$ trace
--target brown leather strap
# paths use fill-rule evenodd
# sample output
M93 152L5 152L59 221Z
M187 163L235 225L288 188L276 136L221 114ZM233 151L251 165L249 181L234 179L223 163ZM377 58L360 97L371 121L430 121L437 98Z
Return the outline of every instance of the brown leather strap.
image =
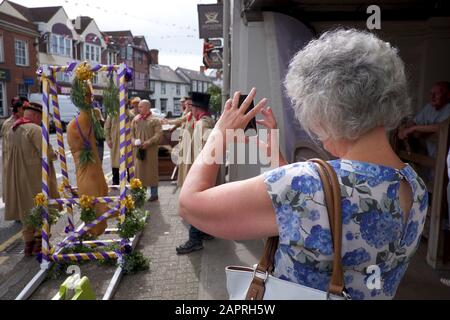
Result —
M325 202L329 218L334 250L333 269L329 287L329 292L336 295L342 295L344 288L344 278L341 255L342 249L342 228L341 199L340 186L334 169L326 162L320 159L311 159L310 161L316 164L317 170L321 179L325 198ZM246 300L262 300L265 292L265 282L269 274L272 273L274 265L274 258L278 245L279 237L272 237L267 240L263 254L255 270L253 279L246 296Z
M324 190L325 198L329 219L334 251L332 276L331 277L329 285L329 292L336 295L342 295L344 288L344 276L342 262L342 225L341 198L340 185L334 169L326 162L320 159L311 159L310 161L315 163L317 166L318 172L321 178Z

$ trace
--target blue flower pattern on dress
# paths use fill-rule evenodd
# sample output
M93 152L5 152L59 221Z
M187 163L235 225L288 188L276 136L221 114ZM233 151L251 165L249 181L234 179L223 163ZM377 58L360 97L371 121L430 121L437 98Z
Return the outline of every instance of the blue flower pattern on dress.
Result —
M353 299L392 299L407 269L410 259L417 249L424 225L428 204L428 194L424 183L412 168L408 165L399 170L384 166L349 160L329 161L337 173L341 187L341 203L343 219L343 244L342 255L346 289ZM326 290L331 276L333 253L330 228L324 200L322 185L314 164L306 162L301 162L279 168L265 173L265 182L276 213L276 220L279 227L280 244L276 254L274 275L282 279L291 281L321 290ZM402 178L409 183L413 193L413 203L405 225L398 198L399 186ZM371 289L367 286L370 275L366 270L370 265L377 265L381 272L381 288Z

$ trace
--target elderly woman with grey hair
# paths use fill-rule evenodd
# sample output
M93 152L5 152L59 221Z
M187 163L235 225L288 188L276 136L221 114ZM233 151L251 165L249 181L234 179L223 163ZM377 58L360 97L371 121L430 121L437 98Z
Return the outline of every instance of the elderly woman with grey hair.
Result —
M305 130L319 139L326 150L339 159L329 162L336 171L341 188L341 201L343 228L342 260L347 291L353 299L390 299L394 297L400 282L418 245L423 228L428 205L427 190L422 180L410 166L402 162L392 149L387 136L388 131L397 127L410 112L404 65L395 48L370 33L352 29L331 31L312 41L295 55L290 64L285 83L287 93L292 100L297 118ZM261 100L249 113L245 112L256 93L254 88L239 109L239 93L226 103L223 113L209 137L204 149L191 168L180 194L180 215L199 229L221 238L240 240L279 236L279 246L275 256L274 276L325 291L330 279L333 253L330 229L320 178L313 164L302 162L283 166L251 179L215 186L219 165L201 159L219 147L225 149L228 142L222 139L227 129L242 129L259 112L264 117L259 123L271 129L277 128L270 108L265 108L268 99ZM380 267L381 285L374 288L367 285L367 268L374 265Z

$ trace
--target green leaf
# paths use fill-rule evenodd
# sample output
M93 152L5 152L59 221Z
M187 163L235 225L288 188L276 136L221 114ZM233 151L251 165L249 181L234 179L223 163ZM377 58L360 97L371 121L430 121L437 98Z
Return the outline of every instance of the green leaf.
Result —
M363 194L373 195L372 194L370 188L366 186L362 185L361 186L357 186L356 189L359 192Z
M114 81L111 77L107 88L103 91L103 103L105 107L106 114L112 117L119 115L120 103L119 90L117 86L115 85Z
M79 161L80 167L83 167L90 163L95 163L92 150L89 148L82 148L80 151Z
M88 111L92 109L92 105L86 101L86 98L89 92L89 88L88 90L87 85L84 81L82 81L75 77L72 83L71 98L72 101L75 105L77 107L82 111Z

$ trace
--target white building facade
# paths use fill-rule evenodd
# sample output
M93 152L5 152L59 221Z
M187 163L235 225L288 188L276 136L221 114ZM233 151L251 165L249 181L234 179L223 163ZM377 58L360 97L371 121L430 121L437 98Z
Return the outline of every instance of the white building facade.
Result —
M177 75L177 73L168 66L153 64L150 67L150 87L152 108L156 108L167 115L178 116L182 114L180 99L188 94L191 90L191 86L189 82Z

